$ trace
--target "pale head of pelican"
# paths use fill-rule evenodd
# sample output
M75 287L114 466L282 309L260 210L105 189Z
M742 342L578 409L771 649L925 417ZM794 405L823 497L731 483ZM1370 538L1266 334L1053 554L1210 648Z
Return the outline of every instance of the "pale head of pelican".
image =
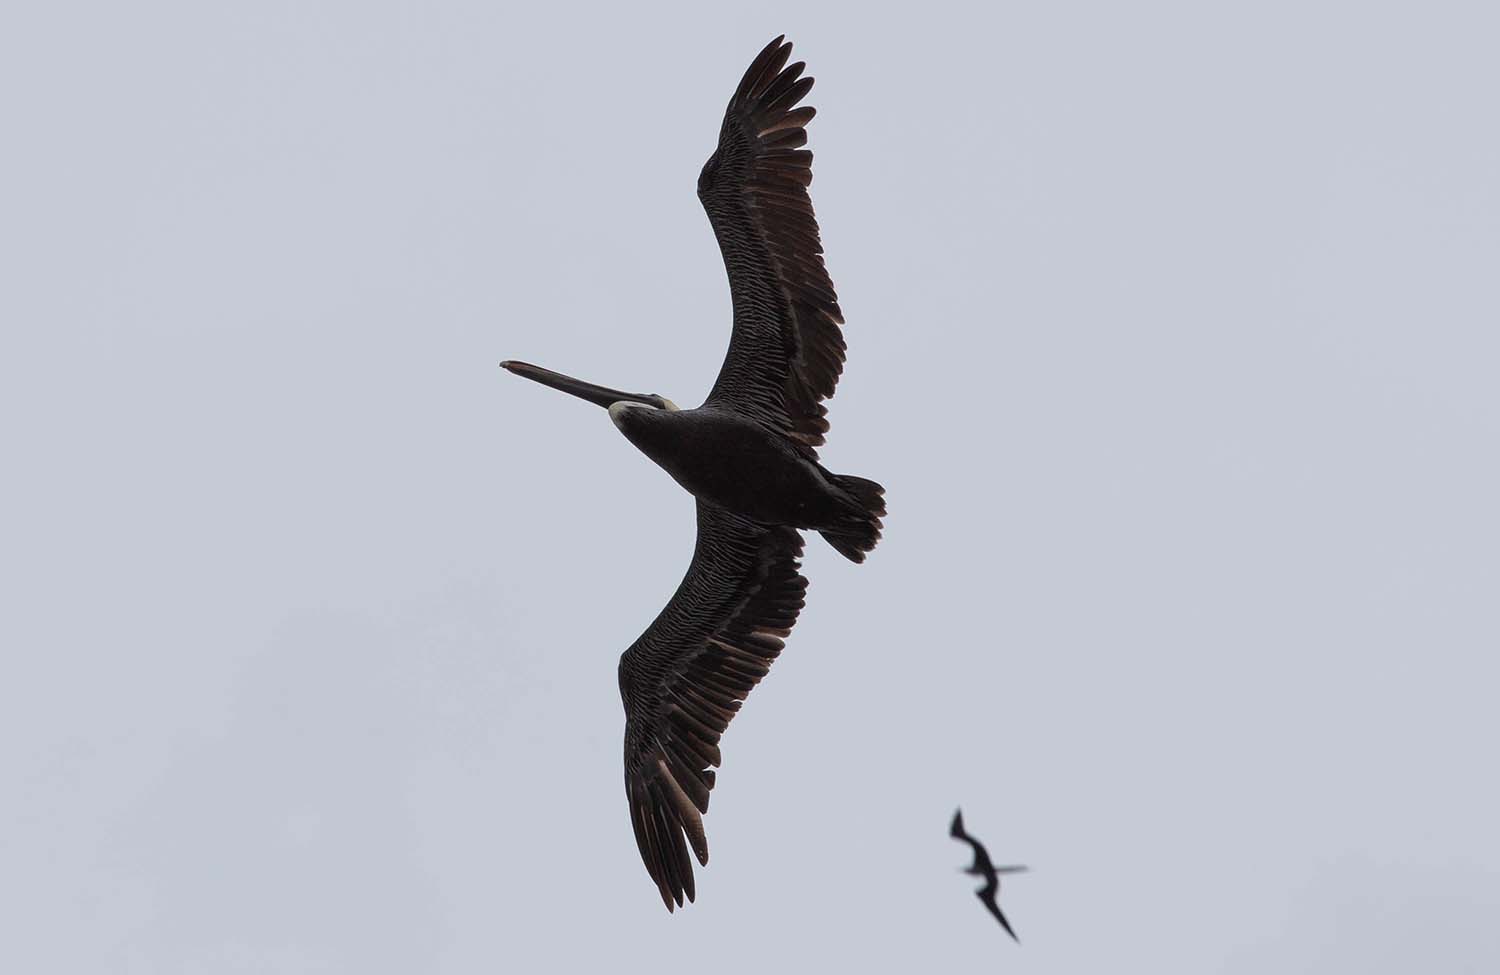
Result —
M635 401L623 400L611 404L608 408L609 415L615 426L623 431L625 427L626 419L625 414L632 410L651 411L670 411L675 409L675 405L670 405L664 408L659 408L653 405Z

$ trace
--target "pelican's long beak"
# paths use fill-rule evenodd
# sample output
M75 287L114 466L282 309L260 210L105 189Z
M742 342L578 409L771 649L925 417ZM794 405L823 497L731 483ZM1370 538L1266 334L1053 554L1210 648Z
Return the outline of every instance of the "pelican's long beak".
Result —
M675 410L675 405L660 395L624 392L589 383L527 363L511 360L500 362L501 367L515 374L572 395L605 408L616 402L636 402L646 404L660 409Z

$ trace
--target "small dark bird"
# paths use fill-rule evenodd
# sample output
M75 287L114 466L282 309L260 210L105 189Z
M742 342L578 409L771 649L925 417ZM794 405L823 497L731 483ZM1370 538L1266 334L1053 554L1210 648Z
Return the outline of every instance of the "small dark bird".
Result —
M994 866L986 850L978 841L967 834L964 829L960 810L956 810L950 828L950 836L968 843L974 850L974 862L963 873L985 877L985 885L974 893L1011 937L1019 943L1018 938L998 905L996 900L999 889L999 874L1025 872L1028 868L1024 866Z
M703 820L721 759L720 738L757 683L768 673L803 608L807 581L800 573L804 531L816 531L846 559L862 563L881 535L886 507L882 485L862 477L835 473L822 465L817 451L829 430L824 401L832 397L845 364L844 318L827 270L810 196L812 153L804 147L814 108L800 104L814 84L801 61L788 64L792 45L779 36L756 56L728 102L715 149L700 172L696 188L726 266L733 316L728 349L714 386L700 407L684 410L662 395L610 389L516 360L500 364L513 373L605 408L622 434L696 498L697 544L686 574L664 609L619 660L618 681L625 712L624 781L631 823L645 867L669 911L696 897L692 860L706 866L709 851ZM605 147L612 152L640 152L662 121L648 112L641 114L643 145Z

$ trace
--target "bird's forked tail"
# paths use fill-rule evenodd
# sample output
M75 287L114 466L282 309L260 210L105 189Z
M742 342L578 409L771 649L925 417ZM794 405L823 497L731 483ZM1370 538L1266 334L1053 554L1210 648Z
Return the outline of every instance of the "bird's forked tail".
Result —
M881 535L882 524L881 517L886 514L883 486L871 480L851 475L831 475L834 482L848 497L847 512L834 526L819 529L821 535L841 554L855 563L864 562L867 553L875 547Z

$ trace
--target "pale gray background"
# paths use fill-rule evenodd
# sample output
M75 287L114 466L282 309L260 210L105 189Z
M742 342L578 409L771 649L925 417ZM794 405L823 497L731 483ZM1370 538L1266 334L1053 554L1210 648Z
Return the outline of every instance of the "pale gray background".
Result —
M990 9L921 2L896 13L781 2L734 14L699 4L670 7L251 3L35 4L0 17L4 675L0 688L0 968L14 973L668 971L709 958L714 971L1229 972L1492 972L1500 968L1497 743L1500 366L1500 17L1492 5L1053 3ZM713 380L728 334L727 285L693 186L729 93L754 52L786 30L818 79L815 200L848 321L849 367L833 408L828 464L889 486L888 536L864 567L809 540L810 603L785 655L727 735L698 905L667 916L636 857L621 786L616 659L676 586L693 543L690 501L591 408L497 371L512 356L695 404ZM982 914L945 827L956 803L998 859L1035 867L1006 888L1019 949Z

